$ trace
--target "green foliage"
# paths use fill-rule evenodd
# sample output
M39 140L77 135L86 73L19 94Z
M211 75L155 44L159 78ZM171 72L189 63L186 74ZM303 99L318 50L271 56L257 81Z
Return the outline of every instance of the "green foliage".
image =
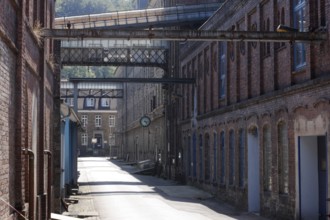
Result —
M136 0L56 0L56 17L73 16L104 13L115 11L128 10L134 9L136 4ZM82 78L86 77L97 78L105 78L113 76L113 75L117 67L107 66L95 66L91 67L77 66L65 66L61 71L61 78L67 79L71 77Z
M65 66L61 71L61 78L63 79L76 78L109 78L113 76L116 69L116 67L110 66L100 66L102 67L96 66L91 67L81 66Z
M56 3L56 17L71 16L83 15L103 13L115 11L128 10L134 9L136 4L136 0L57 0Z

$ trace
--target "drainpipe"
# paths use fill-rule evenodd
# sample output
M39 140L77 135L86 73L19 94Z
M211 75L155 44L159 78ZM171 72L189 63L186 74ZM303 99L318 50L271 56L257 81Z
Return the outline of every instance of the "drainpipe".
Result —
M51 217L51 194L52 176L52 155L51 151L47 150L44 150L44 154L47 155L48 169L47 182L47 214L47 219L50 219Z
M29 215L29 219L33 219L34 217L34 160L35 162L34 152L30 149L25 148L23 149L22 149L24 153L28 158L28 176L28 189L29 193L28 198L29 209L28 211Z

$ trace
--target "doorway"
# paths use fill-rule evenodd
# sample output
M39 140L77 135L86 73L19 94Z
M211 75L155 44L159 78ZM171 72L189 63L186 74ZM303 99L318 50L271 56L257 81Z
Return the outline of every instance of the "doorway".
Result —
M326 214L327 196L327 157L326 136L302 136L298 138L298 168L299 190L299 201L300 219L315 219L326 220L327 218Z
M248 136L248 211L250 212L259 213L260 211L260 166L259 159L260 161L259 150L259 137L257 127L250 129Z
M96 139L95 148L103 148L103 138L102 134L100 134L96 133L94 136Z

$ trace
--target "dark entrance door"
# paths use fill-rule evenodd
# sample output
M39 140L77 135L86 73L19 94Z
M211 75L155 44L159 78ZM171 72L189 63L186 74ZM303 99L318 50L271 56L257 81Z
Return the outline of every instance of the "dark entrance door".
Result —
M96 134L94 135L96 139L97 140L95 144L95 148L102 148L103 144L102 146L103 141L102 134Z

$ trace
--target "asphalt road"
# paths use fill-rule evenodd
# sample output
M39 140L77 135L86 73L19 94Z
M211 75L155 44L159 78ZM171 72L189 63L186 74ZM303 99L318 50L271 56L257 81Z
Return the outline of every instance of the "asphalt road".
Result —
M181 186L172 181L165 180L155 177L129 174L136 169L129 165L114 161L110 161L105 158L79 158L78 163L78 167L80 174L79 181L81 192L80 199L87 198L92 199L92 203L86 205L85 210L95 210L100 220L174 220L178 219L183 220L208 220L231 219L243 219L241 220L264 219L251 214L239 212L230 206L215 200L209 193L202 191L190 186Z

